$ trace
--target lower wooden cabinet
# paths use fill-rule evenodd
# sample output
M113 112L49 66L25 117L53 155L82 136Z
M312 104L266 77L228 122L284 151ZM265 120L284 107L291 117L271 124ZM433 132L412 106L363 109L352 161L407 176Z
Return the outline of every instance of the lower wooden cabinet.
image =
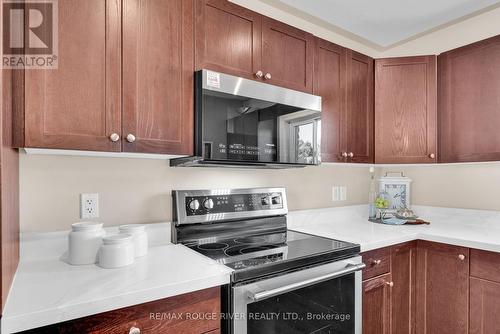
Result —
M173 334L215 334L220 333L220 288L216 287L185 294L165 299L120 309L45 327L25 332L26 333L36 333L51 334L55 333L64 334L126 334L130 333Z
M500 316L500 283L472 277L470 279L470 317L469 334L496 334L500 333L500 326L499 322Z
M390 273L366 280L363 283L363 305L362 309L363 319L363 334L391 334L391 318L392 282Z

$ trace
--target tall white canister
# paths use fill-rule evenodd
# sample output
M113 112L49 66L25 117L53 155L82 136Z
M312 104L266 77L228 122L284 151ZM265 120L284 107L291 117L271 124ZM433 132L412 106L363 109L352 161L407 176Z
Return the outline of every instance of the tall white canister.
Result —
M80 222L72 224L72 229L69 235L68 262L73 265L83 265L96 263L98 250L102 244L102 239L105 234L102 223L94 222Z

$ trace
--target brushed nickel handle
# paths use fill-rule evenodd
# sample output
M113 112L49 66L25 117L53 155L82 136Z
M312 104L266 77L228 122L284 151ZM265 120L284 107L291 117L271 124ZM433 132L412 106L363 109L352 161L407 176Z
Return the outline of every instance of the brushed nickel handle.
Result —
M266 80L270 80L272 77L270 73L266 73L264 77Z
M259 72L258 70L255 74L256 77L260 79L261 78L262 78L264 74L263 73L263 72L259 70Z
M126 138L129 143L131 143L135 142L136 138L133 134L128 134Z
M392 282L386 282L387 285L392 288L394 286L394 282L390 281Z
M112 133L109 137L112 142L117 142L120 138L120 136L116 133Z
M347 158L348 155L347 152L342 152L341 155L343 158Z
M375 265L380 265L381 264L381 260L379 259L375 260L372 260L372 264Z
M354 156L354 153L353 152L349 152L348 156L351 158L355 157Z
M140 334L141 332L141 330L139 328L135 327L131 327L129 331L129 334Z
M465 255L461 254L458 255L459 260L464 261L465 259Z
M429 158L434 159L435 158L435 154L434 153L430 153L432 154L429 154Z

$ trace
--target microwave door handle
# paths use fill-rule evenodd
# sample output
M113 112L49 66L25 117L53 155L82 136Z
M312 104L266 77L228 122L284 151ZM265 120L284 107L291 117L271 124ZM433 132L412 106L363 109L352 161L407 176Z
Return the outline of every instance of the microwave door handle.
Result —
M338 271L327 274L291 284L280 287L273 289L255 293L251 292L248 293L248 297L254 302L258 302L262 300L282 294L305 287L328 280L334 278L342 276L361 270L367 266L363 263L358 264L348 264L345 268Z

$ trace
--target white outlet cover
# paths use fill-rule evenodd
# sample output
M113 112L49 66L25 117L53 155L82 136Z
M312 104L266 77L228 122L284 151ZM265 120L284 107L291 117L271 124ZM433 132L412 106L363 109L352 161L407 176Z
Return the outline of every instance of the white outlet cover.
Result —
M98 193L84 193L80 194L80 217L81 219L85 219L98 218L99 216Z
M346 201L347 199L347 187L345 186L333 186L332 189L332 201L336 202L339 201Z

